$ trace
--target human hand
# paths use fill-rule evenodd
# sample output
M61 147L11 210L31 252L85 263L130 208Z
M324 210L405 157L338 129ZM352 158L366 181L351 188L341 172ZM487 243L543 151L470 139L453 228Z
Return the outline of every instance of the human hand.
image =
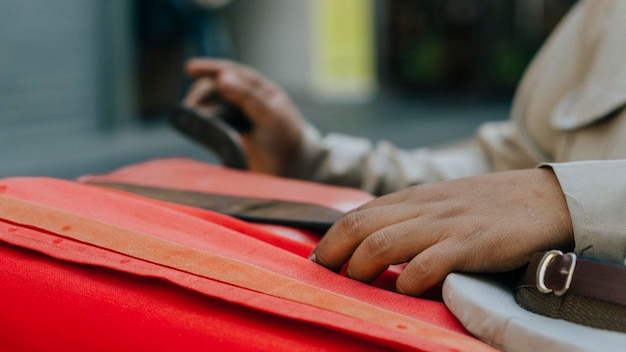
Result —
M498 272L511 270L526 264L532 253L553 249L569 249L573 247L573 230L567 206L557 179L550 169L530 169L497 173L443 182L415 186L374 200L348 213L327 232L311 255L311 260L337 272L348 260L347 275L353 279L370 283L390 265L408 262L396 282L397 292L416 296L442 281L449 272Z
M186 66L187 75L197 78L184 99L185 106L202 109L209 108L210 97L218 94L226 101L242 109L251 121L254 127L251 131L241 135L247 158L248 166L251 171L277 175L283 175L287 174L292 163L298 155L302 141L305 122L300 113L294 106L285 92L269 80L250 68L230 61L207 59L191 59Z

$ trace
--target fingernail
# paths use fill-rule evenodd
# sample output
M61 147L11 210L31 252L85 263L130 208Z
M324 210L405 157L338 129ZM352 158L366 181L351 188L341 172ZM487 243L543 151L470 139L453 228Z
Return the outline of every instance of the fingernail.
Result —
M309 255L308 259L313 262L316 262L316 252L315 250Z

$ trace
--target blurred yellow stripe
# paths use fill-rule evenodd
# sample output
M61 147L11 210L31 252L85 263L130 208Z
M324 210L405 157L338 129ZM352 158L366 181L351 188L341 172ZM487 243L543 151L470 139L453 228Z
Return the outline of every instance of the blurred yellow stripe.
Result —
M311 4L313 8L311 12L313 28L313 64L311 80L314 92L324 98L349 99L365 99L371 96L375 89L376 80L375 63L375 35L374 4L373 0L313 0Z

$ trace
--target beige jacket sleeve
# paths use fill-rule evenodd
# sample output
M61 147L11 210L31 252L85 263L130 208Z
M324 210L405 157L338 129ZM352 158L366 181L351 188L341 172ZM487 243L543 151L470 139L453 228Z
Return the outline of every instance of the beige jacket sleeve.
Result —
M488 164L480 147L473 141L461 142L455 145L440 149L422 148L410 150L401 150L385 140L374 144L367 139L335 134L330 134L323 137L313 128L309 127L301 156L292 176L332 184L359 188L376 195L380 195L393 192L411 185L483 173L489 170Z
M302 152L291 176L326 183L359 188L376 195L381 195L397 191L412 185L452 179L481 174L500 169L532 168L541 160L530 155L513 142L516 127L510 122L495 122L482 125L474 138L436 148L420 148L403 150L384 140L374 144L368 139L330 133L324 137L310 125L307 130Z

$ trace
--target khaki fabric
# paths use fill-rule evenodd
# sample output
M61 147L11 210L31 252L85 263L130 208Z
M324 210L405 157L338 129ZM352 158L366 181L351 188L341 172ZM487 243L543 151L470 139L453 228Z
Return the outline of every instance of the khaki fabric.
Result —
M335 134L322 136L309 125L298 162L294 166L292 176L322 182L356 187L378 195L393 192L414 184L445 180L499 171L536 167L540 165L552 167L558 177L567 200L574 226L577 251L622 263L626 256L626 142L626 52L626 1L612 0L578 2L540 50L526 72L518 88L509 120L505 122L489 122L480 127L473 139L444 148L401 150L384 141L374 144L368 140Z

